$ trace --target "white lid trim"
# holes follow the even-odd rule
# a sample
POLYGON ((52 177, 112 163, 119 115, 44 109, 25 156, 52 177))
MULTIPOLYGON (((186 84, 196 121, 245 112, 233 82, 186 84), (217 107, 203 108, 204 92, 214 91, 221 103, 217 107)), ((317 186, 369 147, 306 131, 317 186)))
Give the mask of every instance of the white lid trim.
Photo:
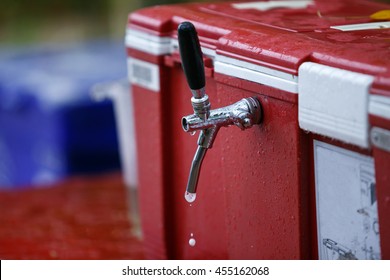
POLYGON ((368 110, 370 114, 384 118, 389 119, 390 119, 390 97, 381 96, 377 95, 370 95, 369 100, 369 108, 368 110))
POLYGON ((358 73, 331 67, 310 62, 306 62, 301 65, 299 69, 299 103, 298 101, 299 111, 298 117, 300 127, 304 130, 312 132, 365 148, 369 148, 368 121, 368 110, 369 90, 374 78, 373 76, 358 73))
POLYGON ((126 47, 132 48, 140 51, 148 53, 154 55, 162 55, 171 53, 171 37, 162 37, 149 34, 145 32, 139 31, 132 29, 127 29, 125 39, 125 43, 126 47))
POLYGON ((226 56, 221 55, 217 55, 215 60, 221 63, 228 64, 239 67, 251 70, 255 72, 261 73, 267 75, 279 78, 290 82, 297 83, 298 81, 298 77, 294 75, 290 74, 270 68, 262 66, 241 60, 236 59, 226 56))
MULTIPOLYGON (((203 54, 204 55, 213 59, 214 59, 216 55, 216 51, 212 49, 203 47, 201 47, 201 50, 203 54)), ((177 39, 173 39, 172 37, 171 42, 171 53, 179 49, 179 44, 177 39)))
POLYGON ((289 0, 291 1, 263 1, 253 2, 237 3, 233 3, 232 6, 237 9, 254 9, 262 11, 266 11, 272 9, 279 8, 300 9, 306 8, 310 5, 312 5, 315 3, 311 0, 297 0, 293 1, 289 0))
POLYGON ((267 68, 241 61, 233 59, 228 58, 230 63, 225 62, 227 57, 223 58, 218 54, 214 62, 214 69, 215 73, 225 74, 226 75, 262 84, 279 89, 289 92, 294 93, 298 93, 298 88, 297 77, 293 75, 267 68), (287 74, 290 78, 289 79, 285 78, 287 74))

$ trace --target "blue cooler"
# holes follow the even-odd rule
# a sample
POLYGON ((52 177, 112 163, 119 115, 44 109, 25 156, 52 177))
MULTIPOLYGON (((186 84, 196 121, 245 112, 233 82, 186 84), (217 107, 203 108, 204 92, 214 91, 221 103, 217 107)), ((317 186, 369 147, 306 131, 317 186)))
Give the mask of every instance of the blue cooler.
POLYGON ((126 76, 126 68, 125 51, 122 42, 111 42, 99 41, 67 46, 58 46, 38 47, 26 50, 4 51, 0 54, 0 188, 20 188, 24 186, 48 184, 70 175, 95 173, 120 169, 117 135, 112 101, 95 102, 91 98, 90 89, 98 83, 103 83, 121 79, 126 76))

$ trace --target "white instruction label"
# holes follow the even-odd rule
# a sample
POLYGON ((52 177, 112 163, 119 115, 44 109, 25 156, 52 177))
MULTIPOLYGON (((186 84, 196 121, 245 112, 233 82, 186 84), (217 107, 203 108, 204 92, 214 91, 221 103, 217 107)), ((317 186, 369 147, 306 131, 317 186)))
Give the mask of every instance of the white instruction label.
POLYGON ((129 81, 133 84, 156 92, 160 90, 159 66, 155 64, 140 60, 133 58, 128 58, 128 69, 129 81))
POLYGON ((377 206, 374 163, 372 157, 367 156, 318 141, 314 141, 315 179, 316 191, 319 259, 380 259, 379 227, 377 206))
POLYGON ((296 1, 268 1, 254 2, 236 3, 232 4, 233 7, 237 9, 254 9, 262 11, 266 11, 271 9, 278 8, 300 9, 306 8, 314 2, 311 0, 298 0, 296 1))
POLYGON ((390 23, 387 21, 382 21, 384 22, 380 22, 364 23, 358 24, 344 25, 332 26, 329 28, 337 29, 343 31, 353 31, 366 30, 381 29, 390 28, 390 23))

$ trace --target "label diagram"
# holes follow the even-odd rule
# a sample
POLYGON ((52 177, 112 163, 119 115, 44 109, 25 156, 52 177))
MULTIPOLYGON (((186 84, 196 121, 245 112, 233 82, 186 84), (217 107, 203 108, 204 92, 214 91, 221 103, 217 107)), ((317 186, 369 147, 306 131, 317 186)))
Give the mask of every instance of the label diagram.
POLYGON ((314 144, 317 215, 318 239, 319 259, 380 259, 379 227, 377 205, 374 162, 372 158, 364 155, 321 142, 315 140, 314 144))

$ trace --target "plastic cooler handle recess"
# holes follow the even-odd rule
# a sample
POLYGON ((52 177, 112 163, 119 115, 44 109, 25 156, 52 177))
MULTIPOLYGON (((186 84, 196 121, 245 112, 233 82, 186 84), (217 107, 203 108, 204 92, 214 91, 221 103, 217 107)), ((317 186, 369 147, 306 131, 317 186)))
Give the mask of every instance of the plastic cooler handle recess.
POLYGON ((204 67, 201 48, 198 37, 197 32, 194 26, 191 22, 182 22, 178 27, 178 33, 179 49, 182 62, 182 66, 189 86, 191 90, 197 90, 201 89, 205 87, 205 78, 204 67))

